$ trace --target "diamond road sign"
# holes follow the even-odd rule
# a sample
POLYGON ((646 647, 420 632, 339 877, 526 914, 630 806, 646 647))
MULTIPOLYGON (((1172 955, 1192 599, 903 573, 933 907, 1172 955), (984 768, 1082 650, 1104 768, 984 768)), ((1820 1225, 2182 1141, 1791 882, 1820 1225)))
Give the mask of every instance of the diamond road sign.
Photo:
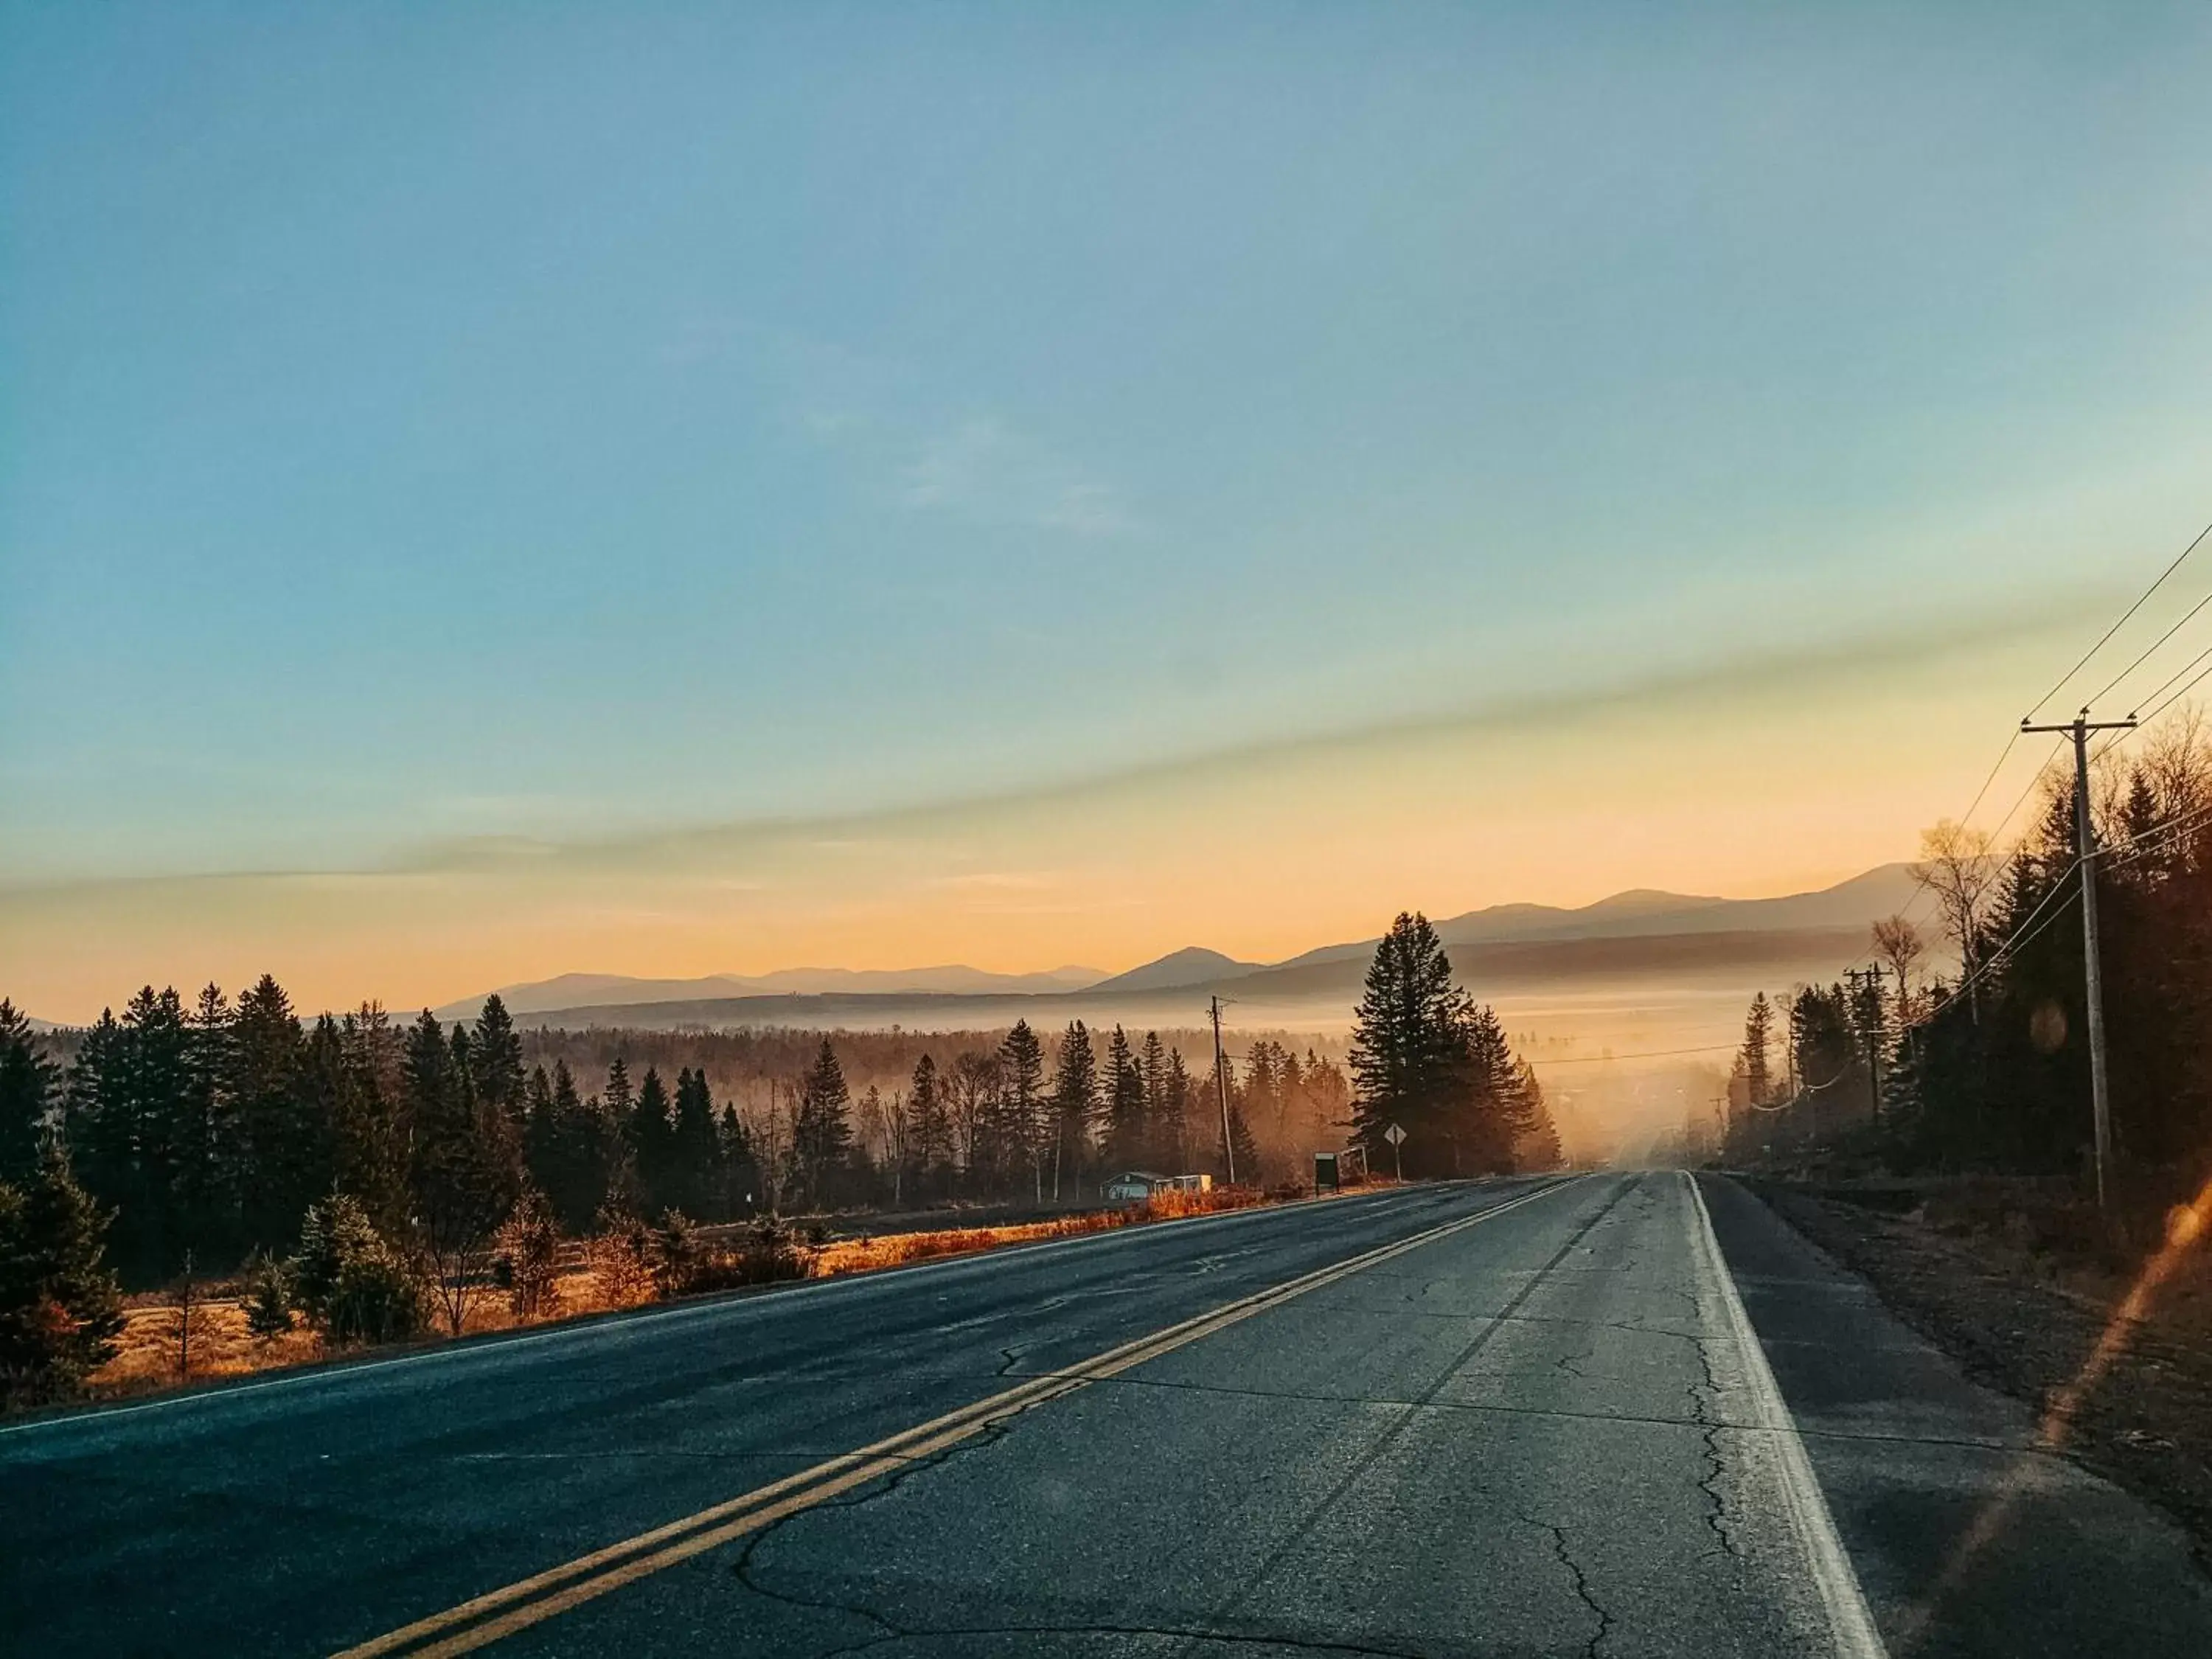
POLYGON ((1407 1138, 1406 1133, 1395 1121, 1387 1126, 1383 1133, 1384 1139, 1395 1147, 1401 1144, 1407 1138))

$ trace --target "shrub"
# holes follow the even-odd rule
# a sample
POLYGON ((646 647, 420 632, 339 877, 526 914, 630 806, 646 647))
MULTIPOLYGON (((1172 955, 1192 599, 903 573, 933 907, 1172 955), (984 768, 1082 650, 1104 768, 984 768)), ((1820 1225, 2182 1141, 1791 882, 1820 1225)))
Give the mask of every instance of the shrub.
POLYGON ((666 1210, 653 1233, 650 1248, 652 1271, 656 1291, 662 1298, 678 1296, 693 1289, 702 1263, 703 1252, 692 1222, 678 1209, 666 1210))
POLYGON ((508 1294, 511 1310, 520 1319, 550 1318, 557 1310, 561 1297, 558 1279, 560 1237, 554 1218, 542 1195, 533 1188, 526 1187, 510 1215, 495 1237, 495 1279, 508 1294))
POLYGON ((426 1311, 419 1279, 406 1261, 377 1231, 357 1200, 345 1194, 335 1194, 310 1208, 302 1225, 300 1250, 289 1267, 297 1306, 328 1342, 376 1342, 395 1340, 417 1334, 424 1326, 426 1311))
POLYGON ((291 1279, 285 1263, 266 1254, 258 1253, 248 1262, 245 1275, 244 1300, 247 1328, 252 1336, 264 1344, 294 1329, 295 1322, 291 1279))
POLYGON ((625 1212, 603 1209, 596 1218, 598 1232, 586 1243, 586 1255, 602 1298, 611 1306, 627 1308, 651 1299, 655 1291, 652 1233, 638 1218, 625 1212))

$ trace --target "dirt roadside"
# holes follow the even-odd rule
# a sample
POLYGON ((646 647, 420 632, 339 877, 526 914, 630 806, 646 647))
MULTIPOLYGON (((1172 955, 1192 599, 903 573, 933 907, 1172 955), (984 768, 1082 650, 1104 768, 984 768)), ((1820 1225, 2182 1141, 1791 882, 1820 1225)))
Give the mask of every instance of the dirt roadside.
MULTIPOLYGON (((1802 1234, 1871 1283, 1891 1312, 1948 1352, 1976 1380, 2045 1411, 2077 1382, 2133 1282, 2133 1274, 2054 1258, 1982 1231, 1931 1224, 1923 1212, 1899 1216, 1753 1179, 1745 1183, 1802 1234)), ((2063 1446, 2077 1461, 2168 1512, 2191 1533, 2200 1560, 2212 1571, 2212 1250, 2199 1247, 2153 1299, 2144 1316, 2123 1333, 2117 1356, 2079 1402, 2063 1446)))

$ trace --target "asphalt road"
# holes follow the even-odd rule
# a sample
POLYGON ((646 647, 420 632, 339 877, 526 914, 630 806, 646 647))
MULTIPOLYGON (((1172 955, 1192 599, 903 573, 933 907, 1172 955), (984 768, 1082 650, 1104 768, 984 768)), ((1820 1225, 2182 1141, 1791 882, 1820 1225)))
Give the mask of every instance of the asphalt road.
POLYGON ((28 1654, 372 1654, 878 1655, 2125 1654, 2212 1651, 2212 1592, 2179 1534, 2119 1492, 2033 1447, 2025 1411, 1976 1389, 1730 1182, 1659 1173, 1413 1188, 1166 1225, 570 1328, 0 1430, 0 1650, 28 1654))

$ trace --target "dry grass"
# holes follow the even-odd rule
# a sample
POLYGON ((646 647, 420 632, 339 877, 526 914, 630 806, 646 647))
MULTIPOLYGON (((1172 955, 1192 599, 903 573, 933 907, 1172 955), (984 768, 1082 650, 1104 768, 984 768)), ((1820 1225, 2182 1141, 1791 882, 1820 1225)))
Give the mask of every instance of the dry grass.
MULTIPOLYGON (((840 1277, 933 1259, 1109 1231, 1157 1220, 1240 1209, 1280 1200, 1252 1189, 1165 1194, 1146 1202, 1026 1224, 961 1228, 833 1240, 806 1251, 804 1278, 840 1277)), ((202 1303, 194 1309, 190 1381, 201 1382, 308 1364, 358 1350, 331 1346, 304 1327, 270 1339, 257 1339, 247 1330, 245 1305, 231 1292, 202 1303)), ((156 1297, 131 1297, 115 1357, 89 1379, 94 1394, 108 1398, 146 1394, 184 1382, 178 1361, 178 1307, 156 1297)), ((635 1274, 587 1249, 585 1264, 561 1273, 556 1307, 546 1319, 519 1319, 503 1295, 486 1291, 470 1306, 464 1334, 476 1334, 639 1305, 651 1295, 635 1274)), ((422 1339, 437 1340, 442 1329, 422 1339)))
POLYGON ((1094 1233, 1156 1220, 1243 1208, 1270 1201, 1257 1192, 1239 1188, 1204 1193, 1170 1192, 1140 1203, 1037 1222, 886 1235, 834 1241, 819 1248, 811 1277, 824 1278, 874 1270, 935 1258, 1094 1233))

